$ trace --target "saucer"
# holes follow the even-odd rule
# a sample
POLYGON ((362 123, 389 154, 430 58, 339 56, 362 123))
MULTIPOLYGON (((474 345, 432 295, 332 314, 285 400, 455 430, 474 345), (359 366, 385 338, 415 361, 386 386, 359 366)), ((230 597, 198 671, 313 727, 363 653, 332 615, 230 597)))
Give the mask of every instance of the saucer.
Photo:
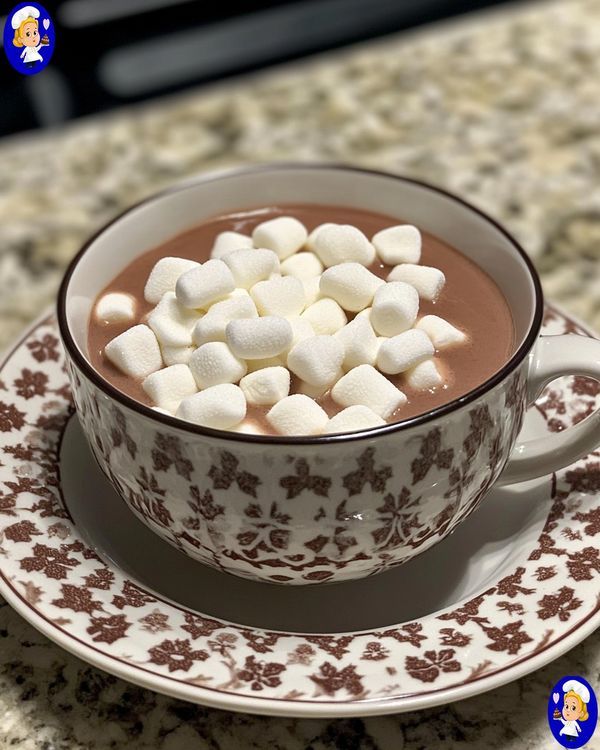
MULTIPOLYGON (((354 582, 298 588, 256 583, 217 572, 187 558, 152 533, 128 511, 94 463, 74 412, 55 321, 51 315, 35 323, 0 365, 0 593, 30 623, 55 642, 95 666, 137 684, 182 699, 229 710, 292 716, 360 716, 407 711, 457 700, 500 686, 544 665, 580 642, 600 624, 600 451, 555 475, 492 491, 480 508, 451 535, 426 553, 387 573, 354 582)), ((564 429, 590 413, 600 399, 599 384, 583 378, 565 378, 552 384, 526 416, 525 438, 564 429)), ((548 307, 543 333, 588 332, 562 313, 548 307)))

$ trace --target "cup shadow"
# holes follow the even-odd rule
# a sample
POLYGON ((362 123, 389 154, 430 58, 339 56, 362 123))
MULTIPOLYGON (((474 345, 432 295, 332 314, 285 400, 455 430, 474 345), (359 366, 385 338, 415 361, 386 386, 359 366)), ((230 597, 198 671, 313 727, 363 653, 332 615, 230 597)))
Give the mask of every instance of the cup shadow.
POLYGON ((490 576, 510 572, 511 561, 528 542, 533 542, 541 531, 550 501, 548 478, 492 491, 476 512, 463 522, 453 534, 421 555, 389 572, 354 582, 297 587, 253 582, 219 572, 190 559, 162 540, 133 515, 112 488, 93 458, 77 418, 73 416, 66 430, 61 451, 61 471, 63 496, 79 532, 96 551, 138 584, 184 607, 215 617, 254 627, 296 632, 331 633, 373 629, 410 621, 442 609, 485 588, 490 576))

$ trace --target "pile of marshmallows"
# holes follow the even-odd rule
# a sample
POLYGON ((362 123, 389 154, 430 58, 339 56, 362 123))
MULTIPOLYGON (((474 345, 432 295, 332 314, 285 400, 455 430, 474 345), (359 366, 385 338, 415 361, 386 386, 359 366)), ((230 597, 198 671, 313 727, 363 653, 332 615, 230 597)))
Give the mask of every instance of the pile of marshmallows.
MULTIPOLYGON (((267 408, 266 418, 273 432, 283 435, 312 435, 359 430, 381 425, 408 399, 385 375, 403 374, 410 389, 431 390, 443 382, 433 358, 435 351, 465 340, 466 334, 436 315, 426 315, 417 322, 419 299, 436 300, 446 282, 442 271, 420 265, 421 235, 412 225, 394 225, 375 234, 370 241, 356 226, 325 223, 309 234, 303 224, 294 217, 282 216, 258 224, 250 237, 230 230, 217 235, 209 260, 204 263, 169 256, 157 261, 145 285, 144 298, 155 306, 144 323, 131 327, 106 344, 105 356, 125 374, 139 380, 157 410, 203 426, 256 433, 259 427, 244 423, 248 405, 267 408), (331 418, 315 399, 328 392, 341 410, 331 418), (367 269, 377 260, 394 267, 385 281, 367 269), (299 379, 298 392, 290 396, 290 372, 299 379)), ((129 295, 109 292, 98 301, 96 315, 106 322, 127 321, 135 318, 135 300, 129 295)))

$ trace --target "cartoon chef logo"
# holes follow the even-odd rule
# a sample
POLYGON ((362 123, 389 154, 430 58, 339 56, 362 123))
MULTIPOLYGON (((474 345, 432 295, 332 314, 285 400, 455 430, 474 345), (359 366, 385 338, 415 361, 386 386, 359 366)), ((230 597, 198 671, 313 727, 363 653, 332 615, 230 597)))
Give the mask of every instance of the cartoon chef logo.
POLYGON ((596 728, 598 711, 596 698, 593 690, 587 681, 580 677, 565 677, 554 686, 548 705, 548 719, 551 731, 556 740, 565 748, 580 748, 585 746, 591 738, 596 728))
POLYGON ((53 24, 47 11, 39 4, 23 4, 16 5, 6 18, 3 35, 4 49, 9 62, 15 70, 26 75, 33 75, 42 71, 48 63, 53 53, 55 40, 53 24))

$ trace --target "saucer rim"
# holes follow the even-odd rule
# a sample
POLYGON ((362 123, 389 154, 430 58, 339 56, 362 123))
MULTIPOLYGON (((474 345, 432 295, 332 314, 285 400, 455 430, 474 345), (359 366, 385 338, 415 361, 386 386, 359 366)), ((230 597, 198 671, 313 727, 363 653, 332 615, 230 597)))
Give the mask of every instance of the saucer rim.
POLYGON ((562 656, 583 641, 600 627, 600 601, 584 621, 574 626, 569 633, 551 646, 491 674, 461 685, 413 694, 382 698, 325 702, 252 697, 190 684, 151 673, 139 667, 128 666, 114 657, 109 657, 77 639, 33 611, 24 599, 7 582, 0 570, 0 593, 15 611, 40 633, 72 655, 93 666, 128 682, 173 698, 216 709, 260 715, 302 718, 329 718, 362 717, 402 713, 445 705, 493 690, 519 679, 543 667, 562 656))

